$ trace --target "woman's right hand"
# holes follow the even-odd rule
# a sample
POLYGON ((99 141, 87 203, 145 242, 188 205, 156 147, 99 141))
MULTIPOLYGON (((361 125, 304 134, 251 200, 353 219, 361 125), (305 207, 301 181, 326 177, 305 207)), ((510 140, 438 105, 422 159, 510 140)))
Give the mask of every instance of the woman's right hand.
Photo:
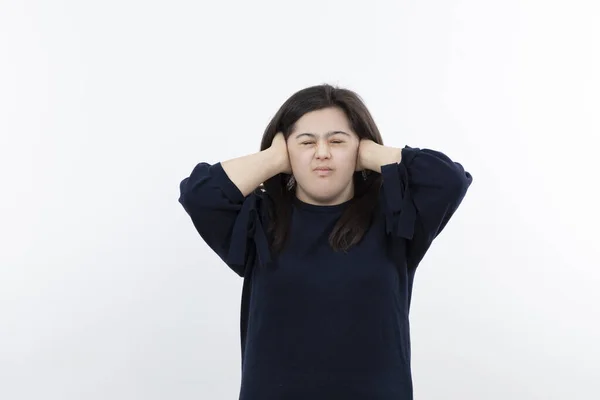
POLYGON ((280 173, 292 174, 291 163, 290 165, 289 155, 285 138, 282 132, 278 132, 273 139, 272 143, 270 148, 279 160, 280 169, 280 173))

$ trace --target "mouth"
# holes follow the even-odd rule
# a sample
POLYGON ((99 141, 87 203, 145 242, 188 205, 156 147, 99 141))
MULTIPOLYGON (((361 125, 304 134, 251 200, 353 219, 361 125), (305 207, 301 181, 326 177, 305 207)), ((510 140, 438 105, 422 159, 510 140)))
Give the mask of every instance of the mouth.
POLYGON ((328 176, 332 174, 333 172, 332 168, 320 167, 319 168, 315 168, 314 171, 318 176, 328 176))

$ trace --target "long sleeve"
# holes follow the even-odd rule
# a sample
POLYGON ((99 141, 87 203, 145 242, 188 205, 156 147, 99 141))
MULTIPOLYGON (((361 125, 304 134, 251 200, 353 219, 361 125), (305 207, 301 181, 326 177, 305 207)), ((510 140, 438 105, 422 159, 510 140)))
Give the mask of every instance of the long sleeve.
POLYGON ((409 267, 416 268, 434 240, 442 231, 462 201, 472 181, 471 173, 465 171, 461 164, 453 161, 443 153, 434 150, 413 148, 406 146, 402 150, 402 158, 400 162, 386 165, 381 168, 383 181, 381 200, 386 219, 386 231, 391 236, 407 239, 407 255, 409 267))
POLYGON ((262 223, 261 207, 264 199, 255 192, 245 197, 229 178, 220 164, 198 163, 189 176, 181 181, 179 201, 190 217, 198 233, 211 249, 235 272, 240 276, 244 277, 247 265, 257 257, 260 263, 268 263, 270 259, 269 247, 262 223))

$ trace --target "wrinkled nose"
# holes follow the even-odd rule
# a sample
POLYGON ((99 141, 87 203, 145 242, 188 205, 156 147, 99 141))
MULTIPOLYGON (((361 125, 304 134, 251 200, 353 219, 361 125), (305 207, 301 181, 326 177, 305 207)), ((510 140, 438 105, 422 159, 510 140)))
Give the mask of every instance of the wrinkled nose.
POLYGON ((320 159, 329 158, 330 156, 330 150, 328 145, 324 144, 319 144, 316 148, 316 155, 315 153, 316 158, 320 159))

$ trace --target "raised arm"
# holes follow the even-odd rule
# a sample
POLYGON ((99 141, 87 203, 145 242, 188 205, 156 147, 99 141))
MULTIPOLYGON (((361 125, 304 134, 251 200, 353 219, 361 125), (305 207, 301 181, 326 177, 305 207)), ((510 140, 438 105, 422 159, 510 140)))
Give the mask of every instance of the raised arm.
POLYGON ((387 233, 408 240, 407 253, 410 265, 416 268, 433 241, 442 231, 461 203, 473 179, 470 173, 466 171, 461 164, 452 160, 441 152, 429 149, 419 149, 406 146, 402 149, 384 146, 371 142, 365 144, 360 162, 362 167, 381 172, 383 180, 381 200, 386 216, 387 233))
POLYGON ((289 161, 289 157, 287 153, 287 146, 283 134, 279 133, 274 139, 271 147, 263 151, 226 161, 222 162, 222 166, 228 176, 245 197, 256 189, 261 184, 274 175, 285 172, 290 173, 289 161))
POLYGON ((256 256, 263 261, 269 258, 269 251, 262 225, 260 210, 265 199, 253 192, 260 184, 276 174, 287 171, 287 150, 281 155, 283 151, 281 144, 274 141, 269 149, 256 153, 212 165, 202 162, 196 165, 189 176, 180 181, 180 190, 179 201, 190 217, 197 231, 210 248, 233 270, 240 276, 244 276, 246 266, 249 259, 256 256))

